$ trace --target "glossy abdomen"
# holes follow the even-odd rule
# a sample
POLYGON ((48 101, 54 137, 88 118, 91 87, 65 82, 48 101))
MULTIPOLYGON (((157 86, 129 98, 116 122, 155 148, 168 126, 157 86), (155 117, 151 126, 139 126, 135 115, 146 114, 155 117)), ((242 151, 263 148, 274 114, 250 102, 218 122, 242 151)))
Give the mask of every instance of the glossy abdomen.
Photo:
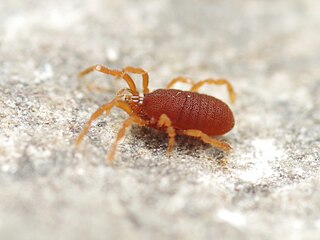
POLYGON ((231 130, 234 125, 234 117, 229 107, 225 103, 218 99, 208 95, 172 89, 159 89, 145 96, 143 102, 143 113, 150 119, 154 118, 158 119, 162 114, 166 114, 172 122, 173 127, 183 130, 192 129, 200 130, 210 136, 217 135, 221 135, 231 130))

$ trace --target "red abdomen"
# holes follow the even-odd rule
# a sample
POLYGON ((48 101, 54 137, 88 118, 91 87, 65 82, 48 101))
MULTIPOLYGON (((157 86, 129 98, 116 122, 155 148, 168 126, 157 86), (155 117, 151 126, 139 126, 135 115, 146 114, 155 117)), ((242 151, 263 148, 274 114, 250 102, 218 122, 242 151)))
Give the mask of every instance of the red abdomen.
POLYGON ((227 104, 216 98, 203 94, 172 89, 159 89, 149 94, 145 95, 142 108, 145 115, 150 119, 154 118, 158 119, 162 114, 166 114, 170 119, 174 128, 182 130, 193 129, 199 130, 210 136, 217 135, 221 135, 231 130, 234 125, 234 119, 233 114, 227 104))

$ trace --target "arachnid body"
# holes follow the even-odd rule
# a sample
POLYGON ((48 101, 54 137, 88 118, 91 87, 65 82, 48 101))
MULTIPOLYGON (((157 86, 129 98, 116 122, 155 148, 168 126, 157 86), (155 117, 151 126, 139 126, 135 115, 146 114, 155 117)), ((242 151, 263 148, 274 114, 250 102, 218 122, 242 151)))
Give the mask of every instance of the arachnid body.
POLYGON ((125 134, 125 130, 134 123, 140 125, 164 131, 168 134, 169 139, 168 148, 168 154, 172 151, 174 144, 176 134, 191 136, 201 138, 202 141, 227 152, 231 147, 226 143, 210 137, 213 136, 223 135, 232 129, 234 125, 234 119, 233 114, 228 105, 216 98, 203 94, 197 92, 199 88, 205 84, 209 84, 226 85, 230 98, 231 102, 235 102, 235 93, 230 83, 224 79, 208 79, 195 83, 189 79, 182 77, 178 77, 174 79, 167 85, 166 89, 160 89, 150 92, 148 88, 149 80, 148 73, 141 68, 127 67, 120 71, 107 68, 100 65, 96 65, 88 68, 79 73, 79 78, 93 71, 98 71, 125 80, 129 87, 121 90, 120 90, 112 101, 103 105, 91 115, 77 139, 76 144, 80 143, 94 120, 104 113, 108 114, 113 107, 117 107, 125 111, 130 117, 124 121, 115 141, 112 146, 108 156, 109 162, 113 159, 117 145, 120 140, 125 134), (143 96, 140 95, 133 80, 128 73, 139 74, 142 76, 143 90, 143 96), (181 82, 191 84, 191 91, 183 91, 170 88, 177 82, 181 82))

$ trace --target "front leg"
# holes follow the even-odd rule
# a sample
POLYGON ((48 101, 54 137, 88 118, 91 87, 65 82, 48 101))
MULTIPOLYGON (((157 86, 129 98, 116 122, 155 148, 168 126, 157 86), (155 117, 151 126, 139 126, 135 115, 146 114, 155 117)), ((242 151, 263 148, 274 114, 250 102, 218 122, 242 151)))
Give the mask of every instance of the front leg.
POLYGON ((140 68, 139 68, 128 66, 123 69, 123 72, 126 72, 136 74, 140 74, 142 76, 143 86, 143 92, 144 94, 148 94, 149 92, 148 86, 149 84, 149 78, 148 71, 147 73, 144 69, 140 68))
POLYGON ((126 72, 110 69, 101 65, 96 65, 89 67, 78 74, 78 78, 81 78, 90 73, 94 71, 96 71, 109 75, 113 76, 117 78, 121 78, 126 81, 133 95, 139 95, 138 90, 137 92, 136 86, 133 80, 126 72))
POLYGON ((129 115, 133 114, 132 113, 130 106, 125 102, 117 99, 119 98, 117 97, 110 102, 111 103, 105 104, 100 107, 92 114, 90 118, 86 123, 83 128, 76 140, 75 144, 78 145, 81 143, 84 137, 87 133, 90 127, 95 120, 104 113, 106 113, 106 115, 108 115, 113 107, 117 107, 125 111, 129 115))
POLYGON ((134 115, 131 115, 130 117, 123 122, 123 126, 122 127, 118 132, 116 139, 112 145, 107 157, 106 162, 106 164, 110 164, 114 158, 117 146, 121 139, 124 137, 127 128, 128 129, 134 123, 139 125, 140 126, 146 126, 146 124, 143 120, 138 117, 134 115))

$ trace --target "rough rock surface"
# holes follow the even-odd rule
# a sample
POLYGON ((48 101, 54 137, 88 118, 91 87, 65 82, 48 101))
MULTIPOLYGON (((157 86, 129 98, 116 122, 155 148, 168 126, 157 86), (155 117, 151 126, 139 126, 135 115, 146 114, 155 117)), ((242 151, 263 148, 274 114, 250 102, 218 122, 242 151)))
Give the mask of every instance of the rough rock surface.
MULTIPOLYGON (((0 1, 0 239, 240 239, 320 239, 320 156, 320 5, 318 0, 244 1, 231 0, 203 1, 190 0, 112 1, 13 0, 0 1), (85 140, 78 149, 74 149, 74 140, 91 113, 100 105, 110 100, 118 89, 124 86, 123 82, 95 73, 80 82, 75 78, 80 69, 98 63, 118 69, 129 65, 142 67, 150 72, 150 89, 162 88, 173 77, 183 75, 198 80, 210 77, 224 77, 232 82, 238 94, 237 102, 232 107, 236 120, 236 127, 223 138, 233 146, 233 151, 228 156, 195 139, 179 137, 172 158, 166 156, 167 136, 156 131, 135 126, 129 131, 118 149, 113 166, 104 166, 105 156, 126 114, 115 109, 108 118, 101 118, 94 124, 85 140), (102 93, 93 93, 87 90, 85 81, 108 89, 102 93)), ((224 88, 208 86, 201 91, 228 101, 224 88)), ((187 88, 182 83, 179 88, 187 88)))

